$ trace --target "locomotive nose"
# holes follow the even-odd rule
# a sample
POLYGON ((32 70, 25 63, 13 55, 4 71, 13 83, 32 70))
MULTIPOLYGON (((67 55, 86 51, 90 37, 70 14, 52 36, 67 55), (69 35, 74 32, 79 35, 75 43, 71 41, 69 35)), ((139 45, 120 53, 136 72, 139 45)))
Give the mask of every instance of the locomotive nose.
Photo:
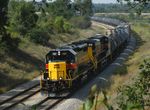
POLYGON ((48 65, 48 70, 49 76, 51 79, 52 80, 63 80, 61 79, 65 80, 66 78, 66 62, 49 62, 48 65))

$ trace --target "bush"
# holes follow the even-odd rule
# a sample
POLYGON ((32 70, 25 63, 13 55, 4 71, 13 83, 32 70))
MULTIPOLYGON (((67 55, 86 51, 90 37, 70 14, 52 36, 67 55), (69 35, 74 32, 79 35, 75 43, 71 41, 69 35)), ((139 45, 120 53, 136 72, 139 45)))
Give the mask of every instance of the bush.
POLYGON ((42 30, 35 28, 35 30, 34 28, 30 34, 30 40, 35 43, 40 43, 38 44, 46 45, 48 43, 49 39, 48 32, 46 32, 42 30))
POLYGON ((38 27, 43 30, 47 31, 49 33, 53 33, 54 27, 54 20, 52 18, 48 16, 49 17, 38 17, 40 18, 37 23, 37 27, 38 27))
POLYGON ((89 18, 84 16, 77 16, 79 17, 74 17, 70 20, 73 25, 78 28, 85 29, 91 26, 91 22, 89 18))
POLYGON ((0 57, 3 57, 4 56, 6 51, 7 51, 7 46, 6 42, 1 42, 0 40, 0 57))
POLYGON ((140 67, 140 71, 141 69, 140 76, 139 74, 138 78, 134 79, 135 80, 133 84, 129 85, 125 85, 119 88, 118 91, 119 96, 118 97, 118 104, 119 108, 121 108, 123 110, 129 110, 133 109, 142 110, 147 106, 149 106, 149 99, 150 95, 149 92, 150 88, 149 84, 150 78, 150 58, 149 58, 145 60, 144 60, 143 64, 140 67))
POLYGON ((55 18, 54 25, 56 31, 59 32, 63 32, 64 31, 63 27, 64 23, 64 18, 59 16, 55 18))
POLYGON ((126 65, 121 66, 117 67, 115 71, 114 72, 115 75, 119 74, 117 75, 123 75, 127 74, 127 69, 126 65))
POLYGON ((70 23, 66 22, 65 21, 63 27, 65 32, 69 32, 72 27, 72 25, 70 23))

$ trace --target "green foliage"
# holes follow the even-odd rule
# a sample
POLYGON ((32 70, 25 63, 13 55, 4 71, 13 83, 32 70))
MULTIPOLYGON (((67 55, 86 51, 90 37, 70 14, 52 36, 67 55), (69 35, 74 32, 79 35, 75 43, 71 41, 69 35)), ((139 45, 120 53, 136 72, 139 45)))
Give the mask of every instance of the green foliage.
POLYGON ((91 16, 93 14, 92 5, 92 0, 75 0, 75 9, 80 12, 80 15, 85 16, 91 16))
POLYGON ((72 27, 71 23, 67 22, 62 16, 59 16, 55 18, 54 25, 54 29, 56 30, 53 30, 59 33, 65 32, 69 32, 70 31, 72 27))
POLYGON ((124 66, 121 66, 117 68, 116 69, 114 72, 114 74, 125 75, 127 73, 127 69, 126 65, 122 65, 124 66))
POLYGON ((6 30, 5 26, 6 28, 7 22, 7 11, 8 7, 7 7, 9 0, 0 0, 0 42, 2 39, 2 37, 7 36, 6 30))
POLYGON ((83 3, 83 9, 82 7, 83 11, 83 15, 89 16, 93 15, 92 4, 92 0, 84 0, 83 3))
POLYGON ((38 43, 44 45, 46 45, 47 44, 49 40, 49 36, 48 33, 43 30, 39 29, 40 28, 35 28, 35 30, 34 28, 30 34, 30 38, 32 42, 38 43))
POLYGON ((56 17, 54 22, 54 26, 57 32, 63 32, 64 31, 63 27, 64 23, 64 18, 62 17, 56 17))
POLYGON ((69 22, 64 22, 64 23, 63 27, 65 32, 69 32, 71 30, 72 26, 69 22))
POLYGON ((119 94, 118 100, 119 109, 120 108, 123 110, 131 110, 135 108, 141 110, 139 109, 144 109, 145 106, 149 106, 146 104, 148 104, 150 96, 149 92, 150 86, 150 82, 149 84, 150 78, 150 59, 146 59, 148 60, 144 60, 144 62, 140 67, 141 70, 140 75, 136 80, 135 78, 135 83, 131 85, 121 86, 123 87, 119 88, 119 91, 118 91, 120 95, 119 94))
POLYGON ((91 110, 94 105, 95 95, 97 92, 97 85, 93 85, 90 90, 89 95, 88 93, 88 97, 83 105, 83 110, 91 110))
POLYGON ((37 27, 42 28, 40 29, 44 30, 49 33, 53 33, 54 27, 54 20, 52 18, 48 16, 49 17, 39 17, 37 24, 37 27))
POLYGON ((54 1, 54 2, 49 4, 47 9, 46 9, 50 15, 54 17, 61 16, 67 19, 70 19, 74 14, 74 10, 71 5, 70 2, 70 0, 58 0, 54 1))
POLYGON ((129 7, 125 4, 120 5, 122 4, 94 4, 94 11, 97 13, 117 13, 122 12, 120 13, 124 12, 125 14, 125 12, 128 13, 129 11, 129 7))
MULTIPOLYGON (((36 1, 31 2, 27 2, 24 0, 14 0, 8 1, 10 0, 2 1, 4 0, 0 1, 0 13, 2 13, 2 16, 0 16, 0 41, 4 35, 4 33, 6 37, 8 35, 5 33, 9 33, 10 37, 15 38, 24 37, 29 36, 32 41, 38 43, 42 44, 47 43, 50 34, 58 33, 62 33, 64 32, 69 33, 72 27, 72 23, 68 22, 68 21, 76 15, 76 11, 73 5, 70 0, 57 0, 51 3, 46 3, 46 0, 42 1, 40 5, 36 5, 36 1), (41 11, 39 12, 37 14, 37 11, 41 11)), ((82 4, 82 7, 84 7, 84 15, 89 15, 91 7, 91 0, 84 0, 84 4, 82 4)), ((82 28, 86 28, 90 26, 90 19, 83 17, 82 21, 77 25, 82 28)), ((78 21, 81 19, 77 20, 78 21)))
POLYGON ((87 99, 84 104, 83 106, 83 110, 91 110, 91 109, 93 105, 93 104, 92 100, 88 99, 87 99))
POLYGON ((83 29, 87 28, 91 26, 91 22, 88 17, 82 16, 76 16, 78 17, 73 17, 70 21, 75 27, 83 29))
POLYGON ((118 2, 123 3, 127 3, 127 5, 133 9, 134 9, 137 14, 137 15, 141 15, 142 12, 146 6, 146 4, 147 6, 149 2, 150 4, 150 0, 117 0, 118 2))
POLYGON ((146 81, 150 80, 150 59, 147 59, 143 61, 145 62, 141 65, 140 66, 141 73, 140 74, 142 78, 143 76, 143 78, 148 80, 146 81))
POLYGON ((35 9, 32 3, 31 2, 19 1, 11 0, 9 3, 9 8, 8 6, 9 11, 8 13, 9 21, 9 25, 8 29, 12 36, 13 35, 17 35, 13 33, 18 33, 18 35, 22 35, 25 36, 32 28, 36 26, 36 23, 38 19, 38 17, 35 13, 35 9))
POLYGON ((37 105, 33 105, 33 107, 32 105, 30 109, 33 110, 37 110, 37 105))
POLYGON ((4 56, 7 50, 7 46, 6 42, 0 42, 0 58, 4 56))

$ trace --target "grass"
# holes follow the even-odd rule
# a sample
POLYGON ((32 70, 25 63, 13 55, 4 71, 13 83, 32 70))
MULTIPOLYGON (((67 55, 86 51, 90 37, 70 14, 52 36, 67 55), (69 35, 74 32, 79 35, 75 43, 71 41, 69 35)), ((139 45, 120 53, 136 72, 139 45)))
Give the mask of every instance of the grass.
POLYGON ((26 38, 21 38, 21 43, 20 41, 19 46, 17 49, 9 51, 10 52, 5 53, 5 57, 0 57, 0 93, 3 93, 23 83, 33 79, 33 78, 37 77, 40 73, 41 68, 39 67, 44 67, 44 59, 46 54, 50 49, 58 47, 70 42, 80 40, 89 37, 93 36, 98 33, 103 33, 106 31, 100 27, 94 26, 89 27, 91 28, 79 30, 81 29, 76 29, 72 30, 72 33, 68 34, 64 33, 60 34, 56 34, 49 36, 51 37, 48 45, 46 46, 35 44, 31 42, 26 38))
MULTIPOLYGON (((106 90, 108 94, 109 98, 109 103, 111 103, 113 105, 115 103, 114 99, 117 95, 117 91, 119 87, 125 84, 131 84, 133 82, 133 78, 137 77, 139 72, 139 66, 145 58, 146 58, 150 57, 150 16, 144 16, 139 19, 134 19, 134 20, 129 18, 129 16, 124 15, 118 16, 120 15, 114 16, 113 14, 113 17, 118 18, 125 19, 131 23, 132 30, 133 35, 137 40, 137 47, 134 53, 126 60, 124 64, 121 68, 117 68, 110 80, 112 82, 110 87, 106 90)), ((98 107, 99 109, 105 107, 101 104, 99 104, 98 107)))

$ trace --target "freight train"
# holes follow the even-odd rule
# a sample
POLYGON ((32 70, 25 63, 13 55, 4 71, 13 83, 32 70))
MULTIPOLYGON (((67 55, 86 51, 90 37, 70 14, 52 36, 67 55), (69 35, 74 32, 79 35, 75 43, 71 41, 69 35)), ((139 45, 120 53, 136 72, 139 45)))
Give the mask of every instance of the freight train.
MULTIPOLYGON (((97 34, 94 36, 84 40, 76 42, 71 43, 56 49, 50 50, 47 54, 45 60, 45 70, 46 71, 41 74, 41 79, 40 83, 41 87, 41 92, 51 97, 52 96, 61 96, 64 92, 72 90, 78 87, 86 81, 91 77, 96 75, 98 73, 97 70, 101 70, 115 57, 117 53, 121 53, 120 52, 126 45, 130 36, 130 27, 129 25, 125 23, 121 23, 121 24, 115 27, 114 30, 111 30, 111 34, 106 36, 106 35, 97 34)), ((96 21, 98 21, 98 18, 96 18, 96 21)), ((100 22, 102 22, 101 19, 100 22)))

